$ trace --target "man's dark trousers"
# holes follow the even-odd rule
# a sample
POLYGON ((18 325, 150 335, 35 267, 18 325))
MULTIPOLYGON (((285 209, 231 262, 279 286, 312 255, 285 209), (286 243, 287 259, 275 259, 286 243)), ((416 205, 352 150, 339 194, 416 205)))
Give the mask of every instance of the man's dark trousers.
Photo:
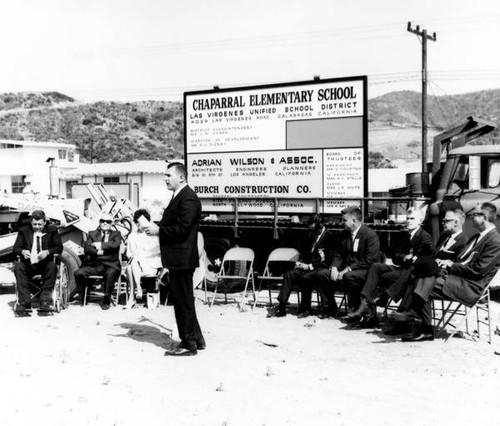
POLYGON ((14 269, 17 285, 18 297, 20 304, 29 303, 31 298, 30 285, 30 281, 34 275, 42 275, 42 288, 40 296, 40 301, 52 302, 52 294, 57 273, 57 267, 51 258, 33 265, 21 261, 15 264, 14 269))
POLYGON ((193 286, 193 269, 169 269, 169 283, 170 281, 169 293, 172 299, 179 337, 183 343, 184 341, 190 350, 196 350, 198 346, 204 346, 205 344, 197 318, 195 308, 193 286))

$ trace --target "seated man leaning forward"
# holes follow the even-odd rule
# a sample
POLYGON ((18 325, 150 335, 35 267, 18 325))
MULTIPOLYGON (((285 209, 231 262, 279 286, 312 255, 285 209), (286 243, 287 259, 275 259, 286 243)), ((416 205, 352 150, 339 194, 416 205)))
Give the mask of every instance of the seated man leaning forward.
POLYGON ((494 204, 486 202, 475 208, 472 214, 473 225, 479 232, 470 239, 456 261, 448 259, 438 261, 436 267, 430 267, 428 276, 418 279, 412 298, 410 310, 393 314, 396 320, 412 322, 411 332, 403 335, 402 341, 417 341, 434 340, 434 335, 431 320, 431 313, 430 298, 432 294, 439 297, 446 297, 463 304, 468 307, 472 307, 479 299, 487 286, 500 267, 500 236, 496 229, 495 223, 497 210, 494 204))
POLYGON ((403 296, 412 282, 412 276, 413 264, 419 257, 432 254, 433 248, 432 238, 421 226, 424 216, 422 211, 417 208, 409 208, 407 213, 406 232, 406 242, 398 247, 393 258, 394 265, 378 262, 371 265, 366 276, 366 280, 361 292, 361 304, 356 311, 342 318, 344 322, 352 324, 354 328, 370 328, 378 326, 378 320, 376 310, 376 305, 385 306, 389 297, 398 302, 403 296), (376 294, 381 288, 385 291, 377 299, 376 294))
POLYGON ((95 231, 90 231, 84 244, 85 264, 75 272, 75 278, 79 294, 80 303, 83 307, 85 299, 85 290, 88 284, 88 277, 94 275, 102 275, 104 280, 105 290, 102 306, 103 311, 109 309, 111 301, 111 295, 117 280, 121 272, 121 266, 119 256, 121 241, 121 232, 111 229, 113 222, 113 218, 111 214, 107 213, 102 213, 99 222, 99 226, 95 231))
POLYGON ((145 233, 145 229, 151 225, 151 217, 148 211, 144 209, 139 209, 134 213, 133 220, 137 229, 129 235, 127 241, 127 249, 126 254, 129 262, 126 269, 127 279, 130 286, 130 293, 126 308, 132 308, 136 302, 136 297, 141 300, 142 296, 141 278, 145 276, 154 276, 158 274, 158 269, 162 268, 159 240, 157 235, 151 236, 145 233))
POLYGON ((342 212, 342 221, 344 229, 339 241, 335 248, 330 270, 331 281, 320 282, 326 308, 326 315, 333 314, 336 312, 335 291, 338 283, 342 282, 346 289, 348 294, 348 306, 351 312, 357 309, 360 303, 360 291, 365 281, 368 268, 380 258, 380 249, 379 238, 375 232, 362 223, 362 213, 360 208, 356 206, 346 207, 342 212))
POLYGON ((287 303, 293 288, 299 288, 302 294, 301 303, 299 309, 299 317, 307 317, 311 312, 311 296, 314 284, 319 284, 324 281, 329 281, 329 274, 328 265, 330 260, 331 246, 331 236, 323 224, 319 215, 313 215, 308 223, 310 233, 307 243, 301 251, 300 259, 295 265, 294 269, 285 272, 281 289, 278 296, 279 306, 267 316, 270 317, 282 317, 286 315, 286 309, 287 303))
POLYGON ((52 295, 57 273, 57 269, 53 259, 53 255, 62 253, 63 247, 57 228, 47 225, 45 213, 41 210, 34 210, 31 216, 31 221, 30 225, 20 228, 13 249, 14 254, 18 255, 20 259, 19 262, 15 263, 14 269, 17 285, 18 302, 16 306, 16 312, 22 314, 31 309, 31 304, 30 281, 34 275, 42 275, 42 287, 40 295, 40 311, 50 312, 53 308, 52 304, 53 302, 52 295))

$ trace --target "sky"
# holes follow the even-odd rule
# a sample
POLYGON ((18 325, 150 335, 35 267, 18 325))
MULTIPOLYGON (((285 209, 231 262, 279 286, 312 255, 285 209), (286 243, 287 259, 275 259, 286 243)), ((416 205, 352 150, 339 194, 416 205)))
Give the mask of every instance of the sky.
POLYGON ((422 49, 420 37, 407 31, 408 21, 431 34, 436 31, 437 41, 428 41, 428 94, 437 96, 500 88, 500 56, 497 51, 500 38, 500 2, 496 0, 242 0, 37 0, 0 0, 0 11, 2 15, 0 54, 2 59, 0 70, 0 92, 57 91, 85 102, 104 100, 122 101, 155 100, 182 101, 182 92, 209 89, 216 85, 222 88, 311 80, 315 76, 326 78, 368 75, 368 98, 398 90, 421 90, 422 49))

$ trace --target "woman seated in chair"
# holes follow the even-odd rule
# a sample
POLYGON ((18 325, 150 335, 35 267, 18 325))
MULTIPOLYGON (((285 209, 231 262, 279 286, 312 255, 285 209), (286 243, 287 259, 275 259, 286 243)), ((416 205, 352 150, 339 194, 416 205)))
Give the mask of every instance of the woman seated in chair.
POLYGON ((133 220, 136 226, 135 231, 130 234, 127 241, 127 250, 126 254, 129 262, 126 268, 127 277, 130 287, 130 296, 126 308, 130 308, 134 306, 136 302, 136 298, 141 299, 142 295, 141 278, 145 276, 157 276, 158 269, 162 267, 159 242, 158 236, 149 236, 144 231, 144 227, 150 225, 151 217, 148 211, 144 209, 139 209, 134 214, 133 220))

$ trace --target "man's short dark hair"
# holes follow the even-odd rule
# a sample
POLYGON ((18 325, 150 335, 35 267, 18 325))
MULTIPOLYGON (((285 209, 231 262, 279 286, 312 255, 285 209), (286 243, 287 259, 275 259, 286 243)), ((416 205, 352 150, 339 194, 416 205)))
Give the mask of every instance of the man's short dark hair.
POLYGON ((307 222, 307 223, 309 226, 314 224, 316 226, 314 227, 319 227, 322 225, 323 221, 321 215, 317 214, 312 214, 314 215, 310 216, 307 222))
POLYGON ((481 209, 485 214, 486 220, 489 222, 494 223, 496 219, 497 214, 497 210, 496 206, 492 203, 488 202, 483 202, 480 207, 481 209))
POLYGON ((355 217, 360 223, 362 220, 362 212, 359 206, 349 206, 345 208, 341 211, 342 216, 343 215, 349 215, 355 217))
POLYGON ((135 211, 133 217, 134 222, 137 223, 138 220, 140 216, 144 216, 148 221, 151 221, 151 217, 149 212, 145 209, 139 209, 135 211))
POLYGON ((167 165, 167 169, 169 169, 174 168, 186 181, 187 179, 187 171, 186 167, 183 163, 179 162, 172 162, 167 165))
POLYGON ((31 215, 31 219, 34 220, 46 220, 46 216, 43 210, 34 210, 31 215))

